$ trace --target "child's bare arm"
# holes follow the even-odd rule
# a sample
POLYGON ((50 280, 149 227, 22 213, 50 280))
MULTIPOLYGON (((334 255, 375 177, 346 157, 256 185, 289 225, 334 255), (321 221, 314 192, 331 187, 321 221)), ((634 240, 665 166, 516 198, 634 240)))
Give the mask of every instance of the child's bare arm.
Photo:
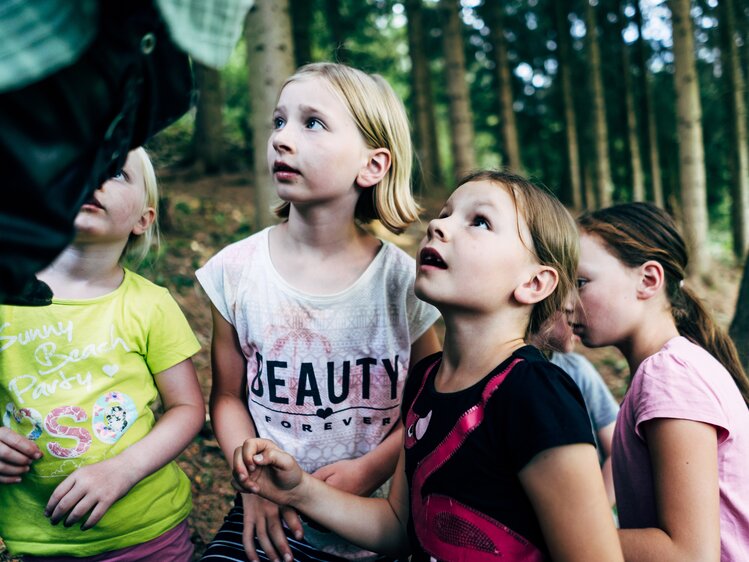
POLYGON ((554 562, 621 562, 623 558, 613 519, 606 496, 595 447, 582 443, 551 448, 538 453, 519 473, 520 480, 533 506, 554 562))
POLYGON ((388 499, 362 497, 336 489, 302 471, 294 459, 270 441, 262 439, 250 439, 235 451, 234 460, 235 485, 246 491, 260 495, 281 505, 290 505, 337 533, 347 540, 369 550, 394 555, 405 553, 408 548, 407 526, 408 508, 408 498, 404 464, 404 452, 401 455, 388 499))
POLYGON ((164 412, 148 434, 116 456, 75 470, 54 490, 45 509, 45 513, 54 525, 65 519, 65 525, 71 525, 89 515, 81 528, 91 528, 100 520, 112 504, 127 493, 138 482, 176 458, 197 434, 205 419, 204 403, 192 360, 188 359, 154 376, 162 401, 164 412))
POLYGON ((41 458, 42 454, 38 446, 31 440, 6 427, 0 427, 0 484, 11 484, 21 482, 23 474, 27 473, 30 466, 33 461, 41 458))
POLYGON ((623 529, 619 531, 626 560, 637 562, 669 562, 718 561, 721 556, 718 473, 718 440, 716 428, 708 424, 682 419, 657 419, 645 423, 641 426, 651 454, 653 468, 655 497, 661 528, 633 529, 623 529))
MULTIPOLYGON (((213 329, 211 357, 212 365, 212 387, 210 399, 211 422, 218 441, 231 469, 234 452, 247 439, 256 437, 256 429, 247 408, 245 395, 246 363, 234 328, 212 305, 213 329)), ((298 515, 290 508, 280 508, 274 504, 255 495, 243 494, 243 534, 242 541, 249 560, 258 559, 255 549, 255 536, 270 559, 292 556, 282 524, 283 519, 298 539, 303 537, 302 525, 298 515)))

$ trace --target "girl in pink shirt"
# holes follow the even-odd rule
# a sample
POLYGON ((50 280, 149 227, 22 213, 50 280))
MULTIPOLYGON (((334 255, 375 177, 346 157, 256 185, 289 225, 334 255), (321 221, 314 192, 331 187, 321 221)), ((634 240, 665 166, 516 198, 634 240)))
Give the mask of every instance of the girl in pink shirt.
POLYGON ((744 561, 749 560, 749 482, 745 475, 749 460, 749 384, 730 338, 718 327, 692 290, 684 284, 688 258, 686 246, 669 215, 651 204, 632 202, 585 214, 578 221, 581 234, 581 257, 578 272, 580 303, 574 329, 587 347, 615 346, 624 354, 633 375, 617 421, 612 456, 622 547, 627 561, 744 561))

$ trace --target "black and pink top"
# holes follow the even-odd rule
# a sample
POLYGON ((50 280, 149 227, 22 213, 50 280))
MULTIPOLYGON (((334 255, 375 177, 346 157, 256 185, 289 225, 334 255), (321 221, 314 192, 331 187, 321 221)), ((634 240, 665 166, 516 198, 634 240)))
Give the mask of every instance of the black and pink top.
POLYGON ((577 443, 595 443, 583 399, 575 383, 560 369, 551 363, 534 347, 525 345, 475 385, 456 393, 438 393, 433 386, 442 353, 431 355, 415 365, 407 381, 403 404, 403 416, 406 428, 406 469, 411 499, 409 527, 415 562, 434 560, 479 562, 501 560, 505 562, 534 562, 548 559, 548 551, 534 510, 516 475, 538 453, 548 448, 577 443))

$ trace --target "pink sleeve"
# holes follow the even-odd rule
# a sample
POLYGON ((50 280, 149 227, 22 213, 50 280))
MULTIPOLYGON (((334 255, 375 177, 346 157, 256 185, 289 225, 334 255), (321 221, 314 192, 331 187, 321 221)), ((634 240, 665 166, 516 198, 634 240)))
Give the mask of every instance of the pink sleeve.
POLYGON ((709 424, 717 427, 719 442, 723 442, 729 435, 729 424, 727 415, 714 388, 715 384, 720 384, 719 377, 709 378, 716 367, 709 363, 701 364, 691 360, 685 360, 667 352, 661 352, 644 361, 633 379, 630 391, 634 402, 635 428, 638 437, 643 438, 640 428, 641 424, 650 420, 666 418, 690 420, 709 424))

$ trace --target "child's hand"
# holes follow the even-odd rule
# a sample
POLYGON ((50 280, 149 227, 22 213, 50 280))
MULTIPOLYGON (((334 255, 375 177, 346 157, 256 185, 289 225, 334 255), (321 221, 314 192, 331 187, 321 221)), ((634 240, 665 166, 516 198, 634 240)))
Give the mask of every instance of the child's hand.
POLYGON ((241 491, 257 494, 280 505, 288 505, 291 501, 293 490, 302 482, 303 472, 292 456, 279 448, 270 440, 254 438, 245 440, 243 445, 235 450, 234 457, 234 468, 233 473, 235 485, 241 491))
POLYGON ((28 471, 32 462, 42 457, 42 453, 38 446, 32 441, 7 427, 0 427, 0 484, 10 484, 22 482, 20 477, 28 471))
POLYGON ((346 459, 332 463, 321 468, 310 475, 336 488, 360 496, 370 496, 374 491, 371 484, 366 477, 367 473, 360 465, 357 459, 346 459))
POLYGON ((70 526, 90 514, 81 527, 82 531, 93 527, 104 515, 111 505, 126 494, 137 482, 127 477, 128 471, 111 463, 111 459, 79 468, 72 473, 59 484, 52 494, 45 510, 45 515, 49 517, 52 524, 56 524, 65 519, 64 526, 70 526))
POLYGON ((287 506, 281 507, 270 501, 253 494, 242 494, 244 514, 243 537, 243 543, 248 561, 261 559, 256 552, 254 536, 257 536, 258 542, 270 560, 292 560, 293 558, 283 527, 282 519, 300 541, 303 537, 301 520, 294 509, 287 506))

